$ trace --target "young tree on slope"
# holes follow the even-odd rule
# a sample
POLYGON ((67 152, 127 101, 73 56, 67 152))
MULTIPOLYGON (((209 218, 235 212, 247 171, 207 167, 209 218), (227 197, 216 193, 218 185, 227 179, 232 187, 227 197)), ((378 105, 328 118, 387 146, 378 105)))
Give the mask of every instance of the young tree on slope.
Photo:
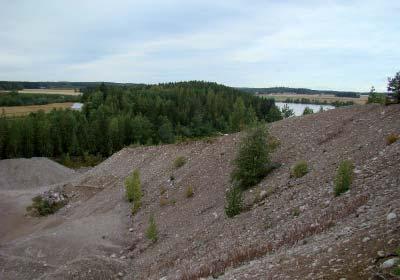
POLYGON ((400 71, 396 73, 395 77, 391 78, 389 76, 388 81, 388 91, 393 92, 395 96, 396 100, 397 98, 397 103, 400 103, 400 71))

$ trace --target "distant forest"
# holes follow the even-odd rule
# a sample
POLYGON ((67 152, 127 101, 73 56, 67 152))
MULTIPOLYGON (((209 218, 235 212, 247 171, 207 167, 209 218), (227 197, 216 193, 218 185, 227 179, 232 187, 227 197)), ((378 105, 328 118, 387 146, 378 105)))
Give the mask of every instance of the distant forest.
POLYGON ((238 89, 246 92, 256 94, 254 93, 263 94, 282 94, 286 93, 301 94, 315 95, 324 94, 330 94, 334 95, 338 97, 344 97, 359 98, 362 93, 358 92, 344 91, 320 90, 314 90, 305 88, 301 88, 279 87, 271 87, 269 88, 238 88, 238 89))
POLYGON ((0 158, 43 156, 53 157, 95 155, 108 156, 125 146, 132 144, 146 144, 173 143, 179 140, 213 135, 217 133, 225 133, 236 132, 257 121, 266 121, 271 122, 282 118, 280 111, 275 105, 273 100, 260 98, 233 88, 211 83, 193 81, 189 82, 173 83, 154 85, 119 85, 101 84, 82 89, 82 100, 85 104, 82 111, 60 110, 54 110, 47 114, 42 112, 32 113, 26 117, 12 118, 0 117, 0 158))
MULTIPOLYGON (((35 82, 13 81, 0 81, 0 90, 4 90, 9 91, 14 90, 33 89, 37 89, 44 88, 51 89, 55 88, 60 89, 77 89, 98 86, 102 84, 109 85, 141 85, 139 84, 133 84, 129 83, 125 84, 106 82, 104 83, 102 82, 67 82, 69 81, 63 82, 35 82)), ((143 85, 145 84, 140 84, 143 85)))
POLYGON ((37 105, 41 105, 53 103, 74 102, 80 102, 81 97, 77 96, 57 94, 47 94, 25 93, 18 93, 13 91, 11 92, 0 92, 0 106, 14 106, 37 105))

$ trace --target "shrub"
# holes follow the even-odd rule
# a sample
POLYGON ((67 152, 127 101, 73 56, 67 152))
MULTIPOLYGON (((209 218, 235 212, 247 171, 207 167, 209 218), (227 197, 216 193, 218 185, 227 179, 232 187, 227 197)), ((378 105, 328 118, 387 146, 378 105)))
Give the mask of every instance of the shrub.
POLYGON ((369 95, 367 103, 369 104, 372 103, 385 104, 386 100, 385 94, 381 93, 378 93, 374 92, 369 95))
POLYGON ((289 107, 286 103, 282 108, 281 110, 283 118, 288 118, 295 115, 294 112, 294 110, 289 108, 289 107))
POLYGON ((66 204, 62 202, 60 202, 50 201, 46 199, 44 199, 39 195, 32 198, 32 205, 28 206, 26 209, 31 215, 36 216, 46 216, 54 213, 64 206, 66 204))
POLYGON ((389 134, 391 135, 388 135, 386 139, 387 145, 391 145, 392 144, 398 140, 400 139, 400 136, 393 133, 389 134))
POLYGON ((141 188, 140 175, 138 170, 134 170, 134 171, 131 175, 127 177, 125 181, 126 193, 127 200, 130 202, 133 202, 132 210, 132 214, 134 214, 140 209, 141 205, 141 201, 143 194, 141 188))
POLYGON ((189 198, 193 196, 194 195, 194 191, 192 186, 190 184, 186 189, 186 193, 185 191, 186 198, 189 198))
POLYGON ((353 172, 354 166, 352 162, 348 160, 343 160, 340 164, 338 168, 337 173, 335 180, 335 184, 334 189, 335 196, 339 196, 340 194, 345 192, 349 189, 353 179, 353 172))
POLYGON ((303 115, 313 114, 314 113, 313 109, 309 108, 310 107, 305 107, 304 112, 303 110, 303 115))
POLYGON ((148 227, 146 231, 146 236, 148 239, 154 243, 158 240, 158 232, 156 223, 154 217, 154 215, 152 214, 149 219, 149 223, 148 227))
POLYGON ((174 166, 175 168, 179 168, 186 164, 187 160, 184 156, 181 156, 177 157, 174 161, 174 166))
POLYGON ((236 186, 232 186, 230 190, 226 193, 226 202, 225 211, 226 215, 230 218, 240 214, 243 209, 243 203, 242 192, 241 188, 240 188, 236 186))
POLYGON ((268 135, 266 128, 263 126, 259 126, 248 131, 244 138, 241 141, 238 153, 234 161, 234 168, 231 175, 232 181, 243 189, 245 189, 255 185, 261 181, 271 170, 270 153, 270 148, 267 141, 268 135))
POLYGON ((293 176, 297 178, 303 177, 304 175, 308 173, 308 165, 306 161, 298 161, 293 168, 292 173, 293 176))

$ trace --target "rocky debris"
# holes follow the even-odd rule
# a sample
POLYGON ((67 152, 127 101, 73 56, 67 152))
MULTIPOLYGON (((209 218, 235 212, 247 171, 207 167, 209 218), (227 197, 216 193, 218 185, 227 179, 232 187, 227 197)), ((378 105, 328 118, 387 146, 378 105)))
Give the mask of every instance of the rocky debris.
POLYGON ((397 215, 393 212, 389 213, 387 216, 387 220, 390 221, 391 221, 397 218, 397 215))
POLYGON ((392 268, 394 265, 398 263, 400 259, 398 258, 392 258, 387 260, 381 264, 381 268, 384 269, 392 268))
POLYGON ((384 251, 378 251, 377 253, 378 257, 384 257, 386 255, 384 251))
POLYGON ((62 189, 58 188, 57 189, 45 191, 42 195, 41 193, 40 195, 44 201, 45 199, 50 205, 55 204, 60 204, 58 203, 65 204, 68 202, 68 198, 66 194, 62 189))
POLYGON ((382 262, 377 260, 377 251, 394 252, 400 238, 397 218, 387 221, 387 213, 395 213, 400 206, 399 179, 400 157, 400 142, 387 146, 384 139, 387 134, 400 129, 400 106, 381 106, 369 105, 337 109, 312 115, 287 119, 270 125, 270 133, 282 142, 270 159, 282 164, 245 195, 253 199, 259 189, 264 199, 233 219, 228 219, 224 214, 225 192, 230 183, 230 175, 240 133, 216 138, 211 141, 192 141, 175 145, 151 146, 123 149, 77 179, 76 186, 91 186, 99 189, 85 201, 80 200, 60 220, 56 215, 42 221, 33 233, 0 246, 0 255, 7 255, 1 264, 0 279, 27 279, 26 275, 6 278, 17 271, 8 257, 14 255, 25 261, 17 264, 18 270, 37 270, 36 279, 73 279, 79 275, 90 276, 97 270, 106 275, 103 279, 113 279, 122 271, 124 279, 194 279, 217 276, 222 279, 370 279, 382 262), (139 169, 144 193, 142 208, 134 216, 130 216, 130 204, 124 200, 124 179, 135 169, 139 169), (358 170, 349 191, 336 198, 332 193, 337 166, 342 159, 351 159, 358 170), (314 168, 307 176, 295 180, 290 177, 290 167, 301 159, 314 168), (150 214, 154 214, 160 238, 156 244, 144 238, 150 214), (168 188, 168 198, 177 200, 175 205, 159 206, 161 188, 168 188), (176 156, 184 156, 189 159, 184 168, 172 171, 171 166, 176 156), (27 260, 36 259, 40 255, 49 265, 44 272, 42 264, 27 264, 27 260), (185 188, 190 185, 196 189, 196 196, 190 200, 185 197, 185 188), (80 258, 90 255, 103 257, 92 262, 82 262, 80 258), (76 268, 71 270, 69 262, 75 262, 76 268), (173 188, 169 180, 172 174, 174 178, 173 188), (113 258, 109 257, 113 252, 121 252, 113 258), (51 278, 52 273, 56 273, 60 278, 51 278), (383 116, 379 115, 383 109, 387 112, 383 116), (298 209, 298 215, 294 215, 294 209, 298 209))

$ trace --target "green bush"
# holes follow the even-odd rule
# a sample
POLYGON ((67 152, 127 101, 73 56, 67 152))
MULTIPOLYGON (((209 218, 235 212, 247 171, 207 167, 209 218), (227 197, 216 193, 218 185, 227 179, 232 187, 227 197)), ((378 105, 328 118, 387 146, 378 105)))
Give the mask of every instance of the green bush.
POLYGON ((270 148, 268 144, 268 134, 265 126, 259 126, 249 130, 245 136, 241 141, 238 153, 234 161, 234 168, 231 175, 231 178, 233 182, 243 189, 248 188, 257 184, 271 171, 272 167, 270 159, 270 148))
POLYGON ((297 178, 303 177, 304 175, 308 173, 308 165, 306 161, 300 161, 296 163, 292 170, 292 175, 297 178))
POLYGON ((133 202, 132 210, 132 214, 134 214, 140 209, 141 205, 141 201, 143 194, 141 188, 140 175, 138 170, 134 170, 134 171, 131 175, 126 178, 125 183, 126 193, 126 197, 129 202, 133 202))
POLYGON ((340 164, 338 168, 337 173, 335 180, 335 184, 334 189, 335 196, 338 196, 343 193, 349 190, 351 184, 353 179, 353 174, 354 166, 352 162, 348 160, 343 160, 340 164))
POLYGON ((240 188, 236 186, 232 186, 230 190, 226 193, 226 202, 225 211, 226 215, 230 218, 240 214, 243 209, 243 203, 242 192, 241 188, 240 188))
POLYGON ((303 110, 303 115, 313 114, 314 113, 313 109, 309 108, 310 107, 305 107, 304 112, 303 110))
POLYGON ((154 215, 151 215, 149 219, 149 223, 148 227, 146 231, 146 236, 148 239, 154 243, 157 242, 158 238, 158 232, 156 223, 154 217, 154 215))
POLYGON ((64 206, 66 204, 62 202, 51 202, 46 199, 44 199, 39 195, 32 198, 32 205, 28 206, 26 209, 28 213, 34 216, 46 216, 54 213, 64 206))
POLYGON ((179 168, 186 164, 187 160, 184 156, 181 156, 177 157, 174 161, 174 166, 175 168, 179 168))
POLYGON ((368 96, 368 100, 367 103, 372 103, 385 104, 386 100, 385 94, 381 93, 373 92, 368 96))

